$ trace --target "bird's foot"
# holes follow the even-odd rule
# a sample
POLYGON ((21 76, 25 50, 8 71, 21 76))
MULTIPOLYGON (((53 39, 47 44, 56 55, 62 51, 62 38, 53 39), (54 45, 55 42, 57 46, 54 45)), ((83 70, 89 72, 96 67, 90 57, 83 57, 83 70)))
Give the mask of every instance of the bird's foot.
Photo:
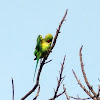
POLYGON ((47 50, 48 53, 53 51, 50 49, 47 50))

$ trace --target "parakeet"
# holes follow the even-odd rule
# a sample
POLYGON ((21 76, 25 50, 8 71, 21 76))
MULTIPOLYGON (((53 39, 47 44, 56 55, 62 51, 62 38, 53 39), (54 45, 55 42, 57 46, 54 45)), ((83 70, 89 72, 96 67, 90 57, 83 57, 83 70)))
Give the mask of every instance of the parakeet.
MULTIPOLYGON (((40 34, 37 38, 37 43, 34 53, 34 55, 37 57, 33 60, 37 60, 35 69, 34 76, 35 78, 35 75, 38 63, 40 58, 46 57, 44 56, 46 55, 48 50, 51 46, 51 45, 53 38, 52 34, 47 34, 43 40, 41 35, 40 34)), ((34 77, 33 80, 34 82, 34 77)))

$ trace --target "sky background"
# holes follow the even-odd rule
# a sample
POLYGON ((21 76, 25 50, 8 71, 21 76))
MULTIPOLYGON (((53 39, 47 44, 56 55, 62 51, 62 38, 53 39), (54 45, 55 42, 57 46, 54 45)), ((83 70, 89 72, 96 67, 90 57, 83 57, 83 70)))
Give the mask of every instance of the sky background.
MULTIPOLYGON (((48 58, 48 60, 53 59, 53 61, 49 63, 44 66, 40 78, 40 91, 39 96, 37 100, 47 100, 52 97, 53 97, 54 93, 54 89, 57 85, 56 77, 59 77, 59 71, 61 67, 61 63, 63 62, 64 55, 66 55, 65 67, 63 73, 66 77, 61 86, 58 93, 61 93, 63 90, 63 83, 67 89, 68 96, 72 96, 77 97, 77 93, 82 98, 88 97, 84 91, 80 87, 77 83, 73 74, 72 71, 73 68, 79 78, 85 87, 86 85, 82 76, 79 57, 79 50, 82 44, 84 49, 82 51, 85 70, 88 80, 93 87, 96 92, 98 91, 98 86, 100 83, 97 78, 100 78, 100 20, 100 0, 1 0, 0 3, 0 100, 12 100, 12 89, 11 78, 15 79, 14 80, 15 90, 15 100, 19 100, 34 86, 35 82, 33 82, 33 77, 36 64, 36 61, 34 61, 34 52, 36 44, 36 40, 38 35, 42 35, 44 38, 47 33, 55 35, 60 22, 65 13, 66 9, 68 9, 68 13, 64 22, 61 28, 61 32, 58 37, 57 42, 52 52, 48 58)), ((32 100, 36 93, 37 90, 29 96, 26 100, 32 100)), ((66 100, 65 94, 56 99, 59 100, 66 100)), ((38 67, 39 69, 39 64, 38 67)))

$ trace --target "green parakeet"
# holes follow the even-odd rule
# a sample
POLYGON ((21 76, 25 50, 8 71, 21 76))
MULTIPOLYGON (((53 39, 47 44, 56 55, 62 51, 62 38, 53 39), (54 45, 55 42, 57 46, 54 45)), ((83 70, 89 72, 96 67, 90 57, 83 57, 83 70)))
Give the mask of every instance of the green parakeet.
MULTIPOLYGON (((53 37, 52 34, 47 34, 43 40, 41 35, 40 34, 37 38, 37 43, 34 53, 34 55, 37 57, 33 60, 37 60, 35 69, 34 76, 35 78, 35 75, 38 63, 40 58, 46 57, 44 56, 46 55, 48 50, 51 46, 52 41, 53 37)), ((33 80, 34 82, 34 77, 33 80)))

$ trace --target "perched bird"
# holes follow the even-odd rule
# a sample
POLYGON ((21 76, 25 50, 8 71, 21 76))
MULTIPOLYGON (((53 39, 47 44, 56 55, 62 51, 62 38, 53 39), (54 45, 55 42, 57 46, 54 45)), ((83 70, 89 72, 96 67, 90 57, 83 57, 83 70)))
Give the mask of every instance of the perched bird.
MULTIPOLYGON (((40 59, 44 57, 45 57, 45 56, 47 53, 48 49, 50 49, 53 38, 52 34, 47 34, 43 40, 41 35, 40 34, 37 38, 37 43, 34 53, 35 57, 36 56, 34 60, 37 60, 35 69, 34 76, 35 78, 35 75, 37 67, 39 60, 40 59)), ((33 80, 34 82, 34 77, 33 80)))

